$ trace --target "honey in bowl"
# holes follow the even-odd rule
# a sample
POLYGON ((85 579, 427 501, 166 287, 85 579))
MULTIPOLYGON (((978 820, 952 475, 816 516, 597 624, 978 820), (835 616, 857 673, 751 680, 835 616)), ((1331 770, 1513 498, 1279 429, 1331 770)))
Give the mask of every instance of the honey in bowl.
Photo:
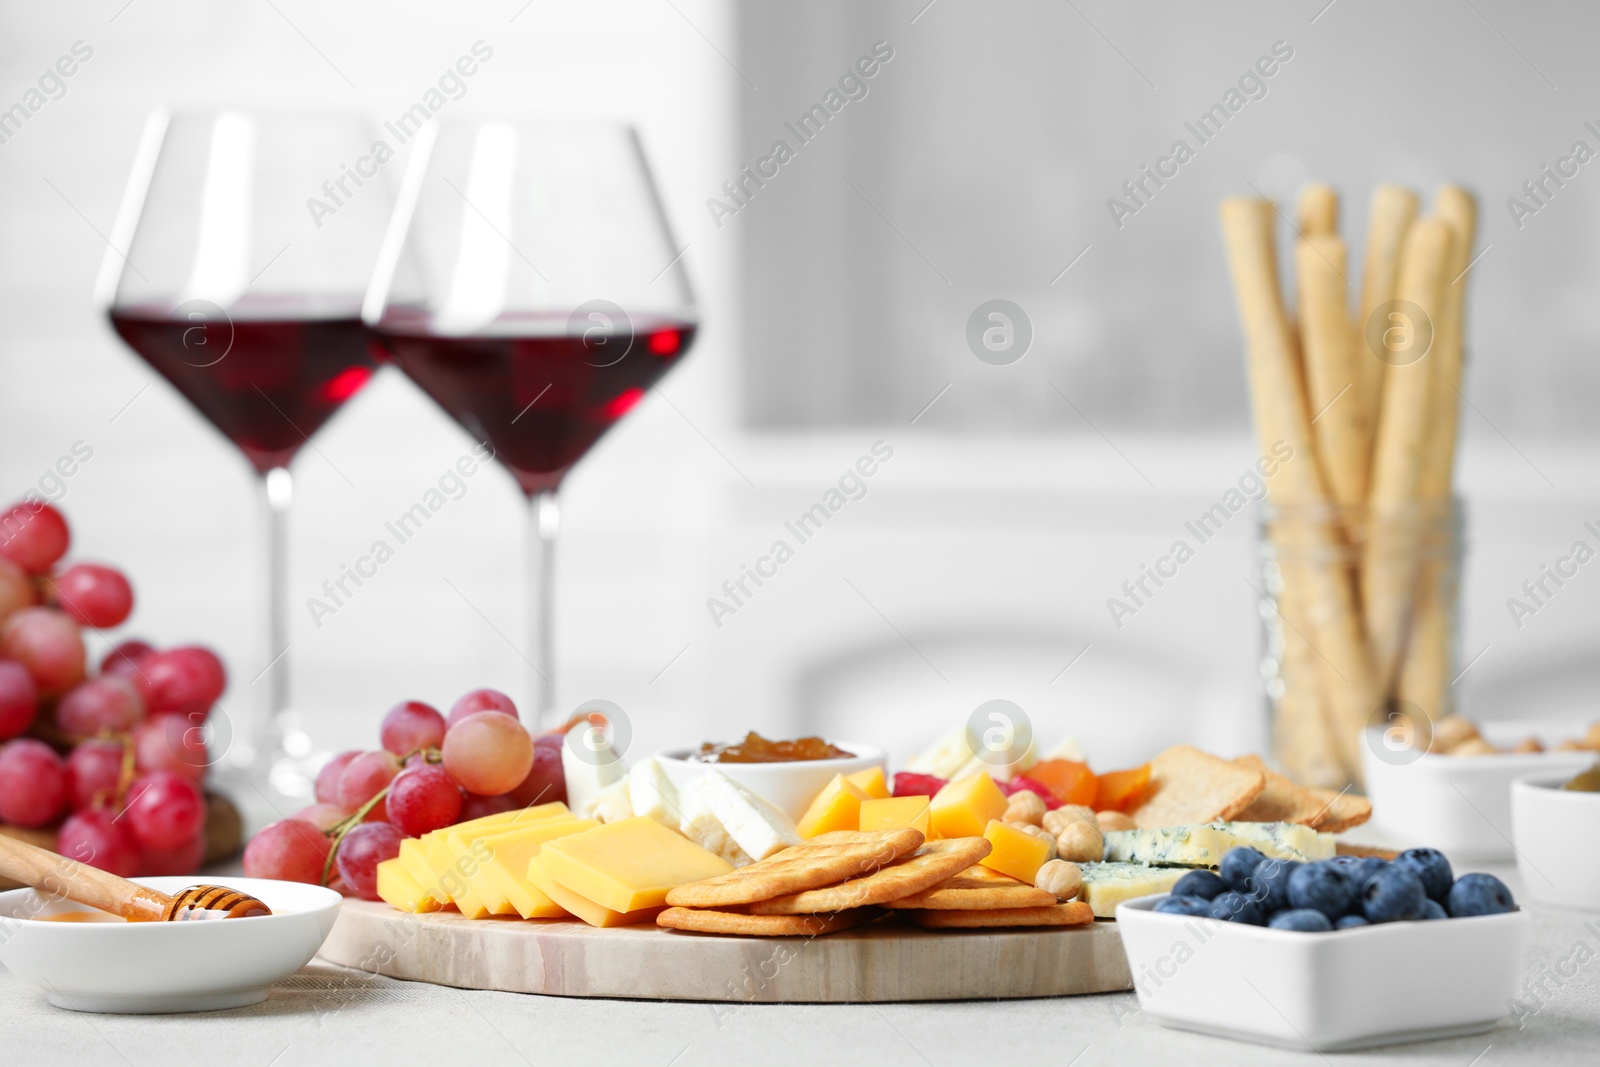
POLYGON ((122 917, 101 911, 75 910, 37 916, 39 920, 46 921, 73 923, 104 923, 109 922, 122 923, 126 921, 122 917))
POLYGON ((699 752, 690 757, 693 761, 709 763, 761 763, 794 762, 844 758, 851 758, 855 755, 817 737, 807 737, 791 740, 770 740, 751 730, 741 741, 721 743, 703 742, 699 752))

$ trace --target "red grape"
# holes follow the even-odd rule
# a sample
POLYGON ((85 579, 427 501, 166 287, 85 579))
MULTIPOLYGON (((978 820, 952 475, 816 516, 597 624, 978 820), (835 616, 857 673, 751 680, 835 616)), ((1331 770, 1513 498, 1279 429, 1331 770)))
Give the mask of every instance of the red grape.
MULTIPOLYGON (((347 811, 354 813, 390 784, 399 772, 399 761, 392 753, 378 751, 362 753, 348 763, 339 776, 337 805, 347 811)), ((385 808, 381 801, 369 814, 369 818, 385 808)))
POLYGON ((506 694, 493 689, 481 688, 470 691, 453 704, 446 724, 452 727, 466 716, 485 711, 501 712, 516 718, 518 714, 515 704, 506 694))
POLYGON ((315 825, 294 819, 287 819, 268 825, 251 839, 244 850, 243 867, 245 876, 294 881, 317 885, 322 883, 323 870, 332 845, 331 840, 315 825))
POLYGON ((534 739, 534 761, 525 779, 510 793, 520 807, 566 800, 565 777, 562 764, 561 754, 563 739, 560 735, 540 735, 534 739))
POLYGON ((947 780, 936 776, 906 771, 902 771, 895 774, 892 781, 892 796, 897 797, 917 795, 934 796, 947 784, 947 780))
POLYGON ((495 795, 509 792, 523 782, 532 767, 534 756, 532 739, 517 719, 500 713, 485 711, 464 717, 448 730, 442 747, 445 769, 468 791, 482 795, 495 795))
POLYGON ((175 712, 185 714, 206 714, 226 688, 226 672, 218 657, 208 649, 197 646, 185 646, 153 653, 139 663, 138 682, 144 694, 148 711, 152 714, 175 712))
POLYGON ((127 731, 144 718, 144 702, 137 686, 126 678, 113 676, 89 679, 76 686, 61 699, 56 708, 57 725, 70 737, 79 738, 94 736, 104 731, 127 731))
POLYGON ((133 591, 127 579, 120 571, 108 566, 90 563, 80 563, 72 566, 51 580, 50 585, 53 600, 67 615, 83 625, 96 628, 109 628, 122 624, 131 613, 133 605, 133 591))
POLYGON ((157 650, 148 643, 139 639, 129 639, 116 644, 101 660, 99 669, 102 675, 111 674, 132 677, 136 677, 138 673, 137 667, 147 657, 157 650))
POLYGON ((12 614, 0 627, 0 656, 16 660, 26 667, 43 694, 50 695, 64 692, 84 677, 86 653, 77 624, 56 609, 41 606, 25 608, 12 614))
POLYGON ((354 828, 341 841, 336 858, 336 864, 341 876, 356 896, 370 900, 378 900, 376 889, 376 869, 379 863, 397 856, 404 836, 398 828, 387 822, 371 822, 354 828))
POLYGON ((190 779, 168 771, 159 771, 134 781, 123 814, 141 848, 157 850, 176 850, 201 831, 205 816, 205 800, 199 788, 190 779))
POLYGON ((461 823, 491 815, 504 813, 522 807, 510 793, 494 796, 482 796, 469 794, 463 802, 458 819, 461 823))
POLYGON ((348 814, 332 804, 316 803, 298 810, 291 818, 297 820, 313 824, 323 830, 329 830, 348 817, 348 814))
POLYGON ((138 865, 140 876, 171 876, 191 874, 198 870, 204 859, 205 849, 205 838, 203 833, 198 833, 171 849, 141 848, 138 865))
POLYGON ((36 592, 32 581, 28 574, 22 567, 8 559, 0 557, 0 620, 25 607, 34 605, 37 601, 36 592))
POLYGON ((117 820, 109 808, 86 808, 68 816, 59 829, 56 851, 64 856, 123 877, 130 877, 138 873, 139 853, 137 846, 123 823, 117 820))
POLYGON ((422 748, 438 747, 443 740, 446 728, 445 719, 437 710, 424 702, 408 701, 395 705, 384 717, 379 731, 383 748, 399 757, 422 748))
POLYGON ((124 752, 122 743, 112 740, 92 739, 80 743, 70 752, 65 761, 68 780, 69 803, 76 811, 93 807, 97 798, 115 798, 121 781, 124 752))
POLYGON ((315 780, 314 795, 317 802, 335 805, 339 805, 338 786, 340 777, 345 767, 358 756, 362 754, 360 750, 347 750, 334 756, 322 767, 315 780))
POLYGON ((44 742, 28 738, 20 738, 0 745, 0 821, 26 827, 42 826, 51 822, 63 811, 67 798, 67 771, 61 758, 44 742))
POLYGON ((23 665, 13 660, 0 659, 0 740, 5 740, 25 732, 32 724, 36 715, 38 702, 38 692, 32 677, 23 665))
POLYGON ((414 837, 454 824, 459 818, 463 800, 461 789, 444 769, 434 764, 425 764, 403 771, 392 783, 385 801, 390 821, 406 835, 414 837))
POLYGON ((22 502, 0 514, 0 556, 12 561, 34 574, 43 574, 66 553, 70 543, 70 536, 66 522, 59 512, 49 504, 22 502))
POLYGON ((143 774, 164 771, 195 779, 203 777, 210 763, 203 730, 199 723, 183 716, 165 715, 146 719, 133 728, 136 765, 143 774))

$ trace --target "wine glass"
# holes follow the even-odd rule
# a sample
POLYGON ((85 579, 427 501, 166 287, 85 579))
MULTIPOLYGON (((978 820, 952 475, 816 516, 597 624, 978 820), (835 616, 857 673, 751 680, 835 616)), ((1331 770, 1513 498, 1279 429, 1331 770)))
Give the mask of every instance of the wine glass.
POLYGON ((266 639, 251 676, 264 681, 263 712, 248 729, 236 729, 225 757, 234 770, 260 775, 289 797, 310 794, 311 738, 289 703, 286 541, 292 482, 289 465, 301 446, 370 379, 380 355, 358 313, 394 201, 378 168, 389 158, 363 120, 323 115, 260 116, 231 111, 174 115, 159 110, 148 119, 100 278, 99 299, 117 333, 246 456, 260 480, 264 502, 266 639))
POLYGON ((530 601, 529 663, 534 725, 550 725, 554 707, 553 558, 558 521, 557 490, 566 473, 689 349, 698 323, 679 248, 669 232, 637 135, 629 125, 486 121, 429 127, 418 137, 363 313, 394 362, 510 471, 531 503, 530 576, 536 587, 530 601))

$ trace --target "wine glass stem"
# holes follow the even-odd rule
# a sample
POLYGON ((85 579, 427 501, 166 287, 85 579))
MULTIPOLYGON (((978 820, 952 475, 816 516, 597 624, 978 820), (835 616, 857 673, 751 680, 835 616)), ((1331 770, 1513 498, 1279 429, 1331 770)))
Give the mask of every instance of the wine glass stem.
POLYGON ((286 733, 291 725, 283 720, 289 703, 287 566, 288 514, 292 499, 292 479, 287 467, 276 467, 267 472, 264 481, 265 514, 267 630, 265 681, 265 713, 260 720, 256 749, 256 759, 270 762, 285 750, 286 733))
POLYGON ((529 576, 535 587, 530 598, 530 687, 535 696, 533 725, 537 728, 549 728, 558 724, 555 719, 554 573, 555 546, 559 525, 559 506, 555 490, 544 490, 535 494, 531 501, 531 522, 529 576))

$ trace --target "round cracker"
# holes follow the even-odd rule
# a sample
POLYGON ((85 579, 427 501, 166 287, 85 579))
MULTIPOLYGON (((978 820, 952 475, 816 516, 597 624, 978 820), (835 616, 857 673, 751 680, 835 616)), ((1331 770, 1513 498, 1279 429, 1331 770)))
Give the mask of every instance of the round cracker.
POLYGON ((882 831, 837 831, 820 835, 753 864, 713 878, 674 887, 667 893, 666 902, 674 907, 723 907, 747 904, 835 884, 845 880, 867 875, 915 850, 925 842, 922 834, 913 828, 882 831))
POLYGON ((751 904, 749 912, 755 915, 787 915, 825 913, 894 901, 935 886, 984 858, 993 845, 981 836, 928 841, 911 853, 868 875, 823 888, 785 895, 751 904))
POLYGON ((884 903, 888 907, 898 909, 969 910, 1010 909, 1046 906, 1057 902, 1053 893, 1019 882, 1008 884, 957 878, 918 893, 884 903))
POLYGON ((694 932, 749 936, 819 936, 865 924, 883 913, 877 908, 858 908, 825 915, 754 915, 710 909, 670 907, 656 917, 657 926, 694 932))
POLYGON ((1075 901, 1044 906, 955 911, 951 910, 912 910, 899 912, 918 925, 927 928, 982 928, 1017 927, 1079 926, 1092 924, 1094 920, 1093 909, 1088 903, 1075 901))

